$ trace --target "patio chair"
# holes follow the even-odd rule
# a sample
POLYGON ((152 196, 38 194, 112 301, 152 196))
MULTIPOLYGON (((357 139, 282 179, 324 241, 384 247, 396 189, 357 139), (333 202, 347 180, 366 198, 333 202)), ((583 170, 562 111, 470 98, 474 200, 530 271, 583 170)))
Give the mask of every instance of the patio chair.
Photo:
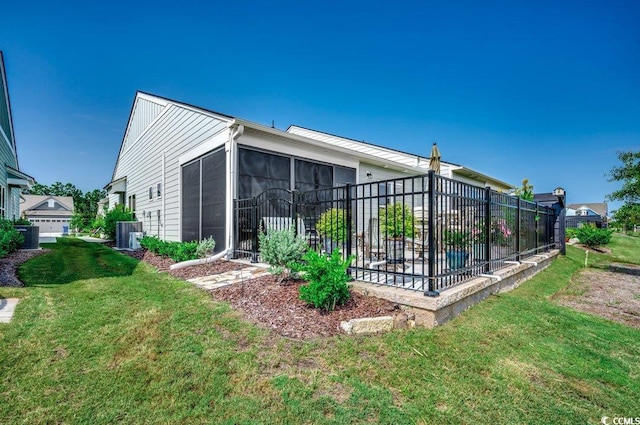
POLYGON ((365 263, 367 260, 371 261, 375 260, 379 261, 384 260, 386 253, 383 239, 381 238, 380 233, 379 218, 370 218, 368 227, 364 234, 364 241, 363 245, 364 249, 364 255, 365 263))

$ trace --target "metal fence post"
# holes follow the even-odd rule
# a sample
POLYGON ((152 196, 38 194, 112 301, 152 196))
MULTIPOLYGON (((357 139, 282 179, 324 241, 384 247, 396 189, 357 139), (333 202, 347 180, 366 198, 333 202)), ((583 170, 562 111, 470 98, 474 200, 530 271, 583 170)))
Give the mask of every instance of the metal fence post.
POLYGON ((351 194, 351 184, 347 184, 346 187, 345 206, 347 223, 346 224, 346 233, 347 231, 346 240, 346 247, 345 258, 348 258, 349 255, 351 255, 352 245, 352 232, 353 234, 352 225, 352 217, 351 194))
POLYGON ((538 253, 539 239, 539 231, 538 227, 539 217, 539 206, 537 202, 536 203, 536 211, 534 219, 535 225, 535 252, 538 253))
POLYGON ((426 296, 434 297, 439 296, 439 292, 436 291, 436 257, 435 234, 435 217, 436 213, 435 208, 435 182, 436 178, 434 170, 429 170, 427 178, 428 178, 428 258, 428 288, 425 292, 426 296))
POLYGON ((253 213, 253 231, 252 252, 252 256, 251 263, 258 263, 258 246, 259 218, 257 202, 257 198, 253 197, 251 202, 253 213))
POLYGON ((485 264, 485 273, 491 273, 491 189, 488 185, 485 188, 485 210, 484 214, 485 228, 485 247, 484 245, 486 263, 485 264))
POLYGON ((521 200, 518 196, 517 200, 516 219, 516 261, 520 261, 521 257, 521 216, 522 218, 521 211, 521 200))

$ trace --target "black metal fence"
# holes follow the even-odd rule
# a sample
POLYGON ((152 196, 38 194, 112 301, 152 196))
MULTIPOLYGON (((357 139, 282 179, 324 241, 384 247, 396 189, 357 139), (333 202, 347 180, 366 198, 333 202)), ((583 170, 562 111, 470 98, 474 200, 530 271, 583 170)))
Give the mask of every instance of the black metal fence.
POLYGON ((607 228, 607 223, 599 216, 566 216, 565 220, 566 228, 577 228, 581 226, 585 223, 594 225, 598 228, 607 228))
POLYGON ((554 236, 555 213, 553 209, 506 194, 443 177, 431 172, 425 175, 304 192, 294 192, 278 189, 267 191, 254 198, 237 200, 235 204, 235 256, 255 261, 259 259, 258 233, 275 229, 280 230, 292 228, 306 239, 311 249, 330 251, 337 248, 345 255, 354 255, 350 272, 355 279, 419 291, 431 295, 480 275, 489 274, 500 268, 556 246, 554 236))

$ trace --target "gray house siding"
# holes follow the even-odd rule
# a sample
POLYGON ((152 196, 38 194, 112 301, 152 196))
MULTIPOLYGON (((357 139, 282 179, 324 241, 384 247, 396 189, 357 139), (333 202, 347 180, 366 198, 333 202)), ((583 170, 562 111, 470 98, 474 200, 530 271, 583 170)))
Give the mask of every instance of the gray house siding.
MULTIPOLYGON (((193 149, 218 133, 227 129, 226 122, 190 109, 170 104, 164 112, 154 120, 148 121, 151 115, 134 113, 130 127, 142 128, 141 122, 150 121, 154 124, 142 131, 135 141, 125 140, 114 176, 114 180, 127 176, 126 199, 133 194, 136 198, 136 215, 143 223, 144 230, 149 234, 158 236, 164 239, 177 241, 181 239, 180 230, 180 170, 179 157, 185 152, 193 149), (158 183, 161 187, 160 197, 157 193, 158 183), (148 196, 151 187, 153 196, 148 196)), ((129 132, 128 138, 133 137, 134 133, 129 132)))

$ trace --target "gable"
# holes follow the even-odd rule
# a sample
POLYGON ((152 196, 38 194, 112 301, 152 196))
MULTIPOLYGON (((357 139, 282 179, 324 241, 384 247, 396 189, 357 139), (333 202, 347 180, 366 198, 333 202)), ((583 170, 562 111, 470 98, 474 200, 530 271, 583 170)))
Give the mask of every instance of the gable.
POLYGON ((160 114, 166 107, 168 103, 140 94, 135 99, 130 119, 123 142, 122 147, 123 152, 129 149, 136 141, 145 130, 160 114))

